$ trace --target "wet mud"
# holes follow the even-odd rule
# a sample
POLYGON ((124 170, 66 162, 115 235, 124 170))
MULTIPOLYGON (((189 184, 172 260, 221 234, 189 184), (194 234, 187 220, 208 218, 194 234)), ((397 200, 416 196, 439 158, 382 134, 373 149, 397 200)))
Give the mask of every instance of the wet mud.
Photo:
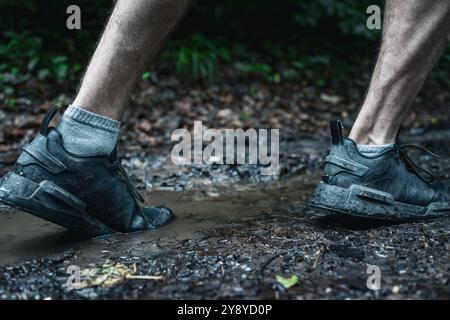
POLYGON ((146 250, 140 246, 146 241, 159 241, 163 246, 165 242, 191 240, 200 237, 209 230, 231 224, 242 226, 251 221, 258 220, 258 216, 270 214, 285 209, 312 192, 319 176, 303 176, 292 181, 274 183, 262 188, 243 186, 237 186, 233 189, 218 190, 214 194, 206 190, 195 191, 193 190, 176 193, 168 191, 155 191, 146 196, 146 205, 167 205, 176 213, 177 219, 169 225, 159 230, 143 232, 97 240, 86 240, 63 228, 34 216, 12 209, 0 216, 0 265, 5 265, 33 257, 60 253, 66 250, 80 250, 80 256, 87 260, 91 257, 95 257, 103 251, 109 253, 113 243, 115 252, 126 250, 133 253, 146 250))
MULTIPOLYGON (((158 168, 159 176, 146 194, 146 203, 152 205, 167 204, 177 213, 177 220, 163 229, 98 239, 87 240, 43 220, 4 206, 0 207, 0 299, 203 299, 207 298, 264 299, 450 299, 450 219, 408 224, 394 224, 364 219, 356 219, 316 211, 307 207, 306 202, 320 178, 320 160, 325 148, 318 148, 315 165, 309 160, 300 160, 306 167, 273 181, 251 183, 244 179, 234 184, 215 183, 200 171, 196 176, 190 168, 192 179, 197 179, 192 188, 183 186, 180 192, 166 189, 171 169, 158 168), (91 286, 71 290, 67 285, 69 266, 76 265, 82 269, 101 266, 108 260, 131 267, 142 278, 124 279, 111 287, 91 286), (367 285, 369 279, 368 266, 376 266, 380 272, 380 290, 371 290, 367 285), (277 275, 288 278, 295 275, 298 281, 287 290, 277 279, 277 275), (163 280, 146 279, 148 276, 157 276, 163 280)), ((431 138, 420 142, 441 155, 439 159, 420 157, 419 164, 434 171, 437 178, 449 183, 449 140, 431 138)), ((295 163, 289 168, 299 168, 295 163)))

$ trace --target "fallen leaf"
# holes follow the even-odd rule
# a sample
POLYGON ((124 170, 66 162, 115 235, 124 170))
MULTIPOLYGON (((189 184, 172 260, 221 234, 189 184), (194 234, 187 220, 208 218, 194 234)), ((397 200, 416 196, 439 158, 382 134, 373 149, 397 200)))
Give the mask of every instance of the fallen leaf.
POLYGON ((135 275, 137 268, 136 264, 131 268, 123 264, 108 260, 100 267, 92 267, 84 269, 80 272, 83 280, 75 287, 78 289, 94 286, 108 287, 112 287, 126 280, 164 280, 164 276, 140 275, 135 275))
POLYGON ((282 276, 278 275, 276 277, 276 281, 281 284, 284 288, 288 289, 297 284, 298 282, 298 277, 295 275, 290 276, 292 277, 286 278, 282 276))

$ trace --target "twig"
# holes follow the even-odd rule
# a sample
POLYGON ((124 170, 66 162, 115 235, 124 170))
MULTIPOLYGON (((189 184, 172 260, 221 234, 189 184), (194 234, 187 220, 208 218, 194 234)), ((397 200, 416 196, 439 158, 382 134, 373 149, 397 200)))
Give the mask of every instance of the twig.
POLYGON ((319 259, 324 251, 325 247, 323 244, 321 244, 319 249, 315 254, 315 258, 312 268, 313 272, 316 269, 319 259))
POLYGON ((164 280, 164 278, 163 276, 159 276, 141 275, 126 275, 125 277, 126 279, 141 280, 164 280))

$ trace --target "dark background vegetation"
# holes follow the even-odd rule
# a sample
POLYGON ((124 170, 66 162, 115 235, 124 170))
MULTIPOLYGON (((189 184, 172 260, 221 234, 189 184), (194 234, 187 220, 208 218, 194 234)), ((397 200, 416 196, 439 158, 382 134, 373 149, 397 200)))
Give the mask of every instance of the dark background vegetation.
MULTIPOLYGON (((373 4, 384 5, 382 0, 320 0, 316 1, 296 0, 241 0, 219 1, 197 0, 190 11, 153 66, 143 77, 148 78, 154 73, 171 73, 187 81, 213 82, 230 73, 239 77, 257 77, 263 81, 277 83, 293 80, 307 81, 318 87, 326 86, 338 89, 346 86, 348 79, 360 78, 371 71, 379 44, 380 32, 366 29, 366 6, 373 4)), ((0 0, 1 22, 0 62, 1 106, 13 108, 22 97, 32 98, 36 88, 22 86, 31 80, 44 81, 52 84, 55 91, 65 90, 73 93, 92 52, 113 5, 113 1, 103 0, 0 0), (68 30, 65 25, 67 17, 66 9, 69 4, 78 4, 82 11, 82 30, 68 30)), ((450 54, 448 50, 432 74, 431 85, 449 87, 448 73, 450 69, 450 54)))

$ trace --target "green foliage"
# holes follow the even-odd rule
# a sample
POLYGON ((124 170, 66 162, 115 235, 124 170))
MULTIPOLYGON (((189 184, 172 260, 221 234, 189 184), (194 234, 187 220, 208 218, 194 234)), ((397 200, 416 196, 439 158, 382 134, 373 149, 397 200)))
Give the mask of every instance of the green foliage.
POLYGON ((230 53, 226 48, 218 45, 213 41, 198 33, 196 33, 188 37, 179 41, 175 41, 166 53, 165 59, 175 59, 175 70, 177 74, 183 77, 187 77, 194 80, 201 80, 212 81, 215 76, 216 76, 220 62, 228 62, 230 58, 230 53), (175 56, 170 54, 176 51, 175 56))
POLYGON ((43 50, 42 41, 40 37, 30 35, 28 32, 17 33, 11 32, 5 32, 3 36, 6 41, 0 44, 0 73, 0 80, 2 84, 15 84, 25 82, 32 76, 36 76, 41 80, 51 78, 61 85, 67 80, 67 77, 77 77, 81 69, 81 65, 76 63, 69 63, 67 55, 56 55, 50 52, 43 50))
POLYGON ((268 77, 272 74, 272 68, 269 64, 265 63, 251 62, 236 62, 234 65, 235 68, 243 74, 246 75, 254 75, 268 77))
POLYGON ((374 58, 380 32, 366 29, 367 6, 374 4, 384 5, 382 0, 320 0, 316 1, 296 0, 274 0, 270 1, 250 0, 245 1, 231 0, 226 2, 218 3, 199 1, 194 3, 194 17, 203 17, 203 25, 214 26, 220 24, 216 31, 224 34, 225 40, 217 41, 205 31, 203 37, 198 34, 184 39, 177 50, 179 56, 170 58, 176 61, 175 70, 178 74, 191 79, 213 79, 220 64, 232 61, 231 66, 243 76, 250 77, 259 77, 267 81, 277 83, 284 81, 298 79, 308 79, 318 86, 331 85, 336 87, 345 84, 345 78, 362 72, 358 67, 363 59, 374 58), (228 52, 227 58, 223 59, 217 52, 228 52), (359 54, 347 55, 350 50, 359 54))
MULTIPOLYGON (((174 73, 187 80, 212 82, 228 68, 233 68, 241 77, 253 77, 275 83, 304 79, 317 86, 344 86, 350 78, 360 77, 374 61, 379 42, 380 32, 366 29, 367 6, 375 4, 383 6, 383 0, 245 0, 232 0, 220 2, 204 0, 196 0, 181 29, 168 43, 157 62, 155 71, 174 73)), ((33 0, 1 0, 0 7, 2 11, 0 51, 0 82, 6 103, 13 107, 16 103, 16 87, 32 78, 48 81, 73 90, 81 75, 82 67, 87 63, 112 3, 108 0, 91 1, 87 0, 44 0, 37 2, 33 0), (71 4, 78 4, 82 9, 82 30, 73 32, 59 26, 65 22, 65 8, 71 4)), ((450 83, 448 75, 450 68, 450 53, 448 49, 440 60, 431 77, 431 83, 448 87, 450 83)), ((147 71, 141 78, 150 79, 153 75, 147 71)))
MULTIPOLYGON (((40 80, 46 80, 62 86, 71 86, 78 81, 81 74, 82 68, 80 63, 70 61, 66 55, 59 55, 44 49, 42 38, 32 35, 27 31, 19 33, 11 32, 4 32, 2 37, 4 41, 0 42, 0 85, 2 88, 4 102, 7 107, 15 108, 18 93, 16 88, 21 86, 33 78, 40 80)), ((27 94, 26 90, 19 93, 27 94)))

